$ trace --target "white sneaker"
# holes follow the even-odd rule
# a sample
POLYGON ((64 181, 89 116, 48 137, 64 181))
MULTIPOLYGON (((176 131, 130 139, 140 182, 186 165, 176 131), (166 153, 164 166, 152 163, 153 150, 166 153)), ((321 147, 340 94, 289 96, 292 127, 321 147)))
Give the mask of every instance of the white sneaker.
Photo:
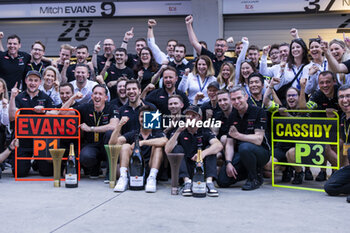
POLYGON ((113 191, 116 192, 123 192, 127 189, 128 183, 128 177, 124 176, 120 176, 120 178, 119 178, 117 183, 113 191))
POLYGON ((145 188, 145 192, 153 193, 156 192, 156 182, 157 182, 155 177, 151 177, 151 175, 147 180, 147 182, 145 188))

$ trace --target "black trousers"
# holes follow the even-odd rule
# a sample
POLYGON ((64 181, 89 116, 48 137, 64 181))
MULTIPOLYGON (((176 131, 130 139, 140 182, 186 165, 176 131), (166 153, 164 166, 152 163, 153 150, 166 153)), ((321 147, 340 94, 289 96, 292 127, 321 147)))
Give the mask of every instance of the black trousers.
POLYGON ((329 195, 334 196, 342 194, 350 194, 350 165, 347 166, 342 168, 334 173, 329 179, 324 186, 325 191, 329 194, 329 195))
POLYGON ((108 161, 106 152, 104 146, 106 144, 108 144, 112 131, 107 131, 104 135, 102 140, 97 143, 93 143, 85 144, 81 150, 80 153, 80 162, 83 167, 94 170, 99 169, 100 165, 100 162, 103 161, 107 160, 108 161))
MULTIPOLYGON (((191 180, 193 176, 196 163, 195 161, 191 160, 191 158, 187 157, 185 155, 181 162, 179 172, 179 178, 189 177, 191 180)), ((216 155, 208 155, 203 159, 204 167, 205 177, 212 177, 217 180, 217 173, 216 164, 217 160, 216 155)), ((181 146, 177 145, 173 150, 172 152, 177 153, 183 152, 183 148, 181 146)))
POLYGON ((257 179, 257 172, 261 170, 265 164, 269 161, 270 156, 269 151, 262 147, 248 142, 240 144, 238 148, 238 152, 236 152, 232 164, 235 168, 238 174, 236 178, 232 177, 228 177, 226 171, 226 165, 221 168, 219 174, 217 182, 220 187, 227 187, 239 181, 246 179, 246 178, 251 179, 257 179))
MULTIPOLYGON (((53 176, 53 165, 51 161, 50 162, 45 160, 36 160, 37 166, 38 166, 39 174, 42 176, 53 176)), ((20 177, 24 177, 28 176, 31 166, 31 160, 17 160, 17 176, 20 177)), ((18 157, 32 157, 33 155, 33 151, 32 149, 24 148, 19 148, 18 151, 18 157)), ((15 174, 15 160, 13 160, 12 163, 12 173, 15 174)))

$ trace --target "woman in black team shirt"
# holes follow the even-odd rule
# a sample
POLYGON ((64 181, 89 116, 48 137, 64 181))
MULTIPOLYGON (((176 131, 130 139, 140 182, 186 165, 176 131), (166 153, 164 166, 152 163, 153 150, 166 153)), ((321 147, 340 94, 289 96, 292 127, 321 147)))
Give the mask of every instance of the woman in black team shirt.
POLYGON ((158 64, 156 63, 151 50, 147 47, 141 48, 140 55, 134 68, 135 77, 137 77, 137 78, 141 84, 141 88, 142 90, 150 83, 153 76, 157 71, 158 69, 158 64))

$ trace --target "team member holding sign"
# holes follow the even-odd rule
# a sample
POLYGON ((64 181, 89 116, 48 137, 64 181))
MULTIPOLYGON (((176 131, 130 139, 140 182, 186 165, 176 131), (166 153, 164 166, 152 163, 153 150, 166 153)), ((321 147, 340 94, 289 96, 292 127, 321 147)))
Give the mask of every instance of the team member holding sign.
MULTIPOLYGON (((350 148, 349 144, 350 140, 349 138, 350 128, 350 85, 344 85, 339 88, 338 93, 338 101, 339 105, 344 113, 341 118, 341 127, 340 132, 341 136, 344 141, 343 151, 343 155, 348 156, 349 158, 350 152, 350 148)), ((324 187, 325 190, 328 194, 333 196, 341 194, 350 194, 350 167, 348 159, 345 158, 347 166, 344 167, 338 171, 337 171, 331 176, 327 182, 324 187)), ((348 202, 350 202, 350 195, 347 199, 348 202)))

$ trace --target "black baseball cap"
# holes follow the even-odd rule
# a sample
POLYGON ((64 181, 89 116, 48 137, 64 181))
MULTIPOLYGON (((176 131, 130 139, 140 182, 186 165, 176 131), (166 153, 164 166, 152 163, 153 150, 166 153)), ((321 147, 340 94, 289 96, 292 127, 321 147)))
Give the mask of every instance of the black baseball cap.
POLYGON ((185 114, 190 111, 195 113, 201 116, 202 118, 202 111, 200 107, 194 105, 190 105, 184 112, 184 114, 185 114))
POLYGON ((31 75, 35 75, 41 79, 42 79, 42 76, 40 72, 36 70, 31 70, 26 74, 26 78, 31 75))
POLYGON ((220 89, 219 84, 217 81, 214 81, 208 84, 210 85, 207 86, 207 90, 209 87, 215 87, 218 91, 220 89))

